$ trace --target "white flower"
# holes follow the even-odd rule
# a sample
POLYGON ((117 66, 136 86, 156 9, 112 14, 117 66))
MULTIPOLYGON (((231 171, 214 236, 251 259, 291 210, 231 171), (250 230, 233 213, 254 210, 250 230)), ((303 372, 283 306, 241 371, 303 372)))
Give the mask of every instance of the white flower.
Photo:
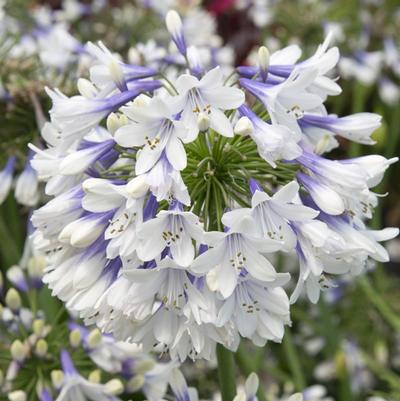
POLYGON ((88 52, 99 60, 100 64, 95 65, 90 68, 90 79, 98 88, 106 88, 109 92, 117 87, 120 91, 124 91, 128 90, 127 82, 137 79, 149 77, 155 75, 156 71, 151 68, 126 64, 122 62, 109 51, 103 43, 100 40, 97 45, 90 42, 86 45, 86 49, 88 52))
POLYGON ((182 179, 180 172, 172 167, 164 153, 159 160, 149 172, 145 174, 147 184, 149 185, 152 192, 156 197, 158 201, 166 200, 170 201, 175 199, 185 205, 190 205, 190 197, 187 188, 182 179))
POLYGON ((53 102, 53 106, 50 112, 52 122, 61 129, 61 135, 66 140, 72 140, 81 138, 93 128, 110 113, 136 97, 143 91, 147 90, 151 91, 159 87, 159 81, 134 81, 128 85, 128 90, 108 97, 102 97, 100 93, 94 100, 83 96, 74 96, 70 98, 67 97, 57 90, 56 91, 46 88, 48 94, 51 98, 53 102))
POLYGON ((241 106, 239 109, 240 114, 248 117, 252 124, 254 129, 249 134, 257 145, 258 151, 261 157, 268 162, 271 166, 276 167, 275 161, 280 160, 293 160, 302 154, 302 149, 297 143, 300 139, 300 137, 284 126, 279 124, 268 124, 259 118, 246 106, 241 106))
POLYGON ((141 239, 141 243, 138 249, 138 255, 142 260, 149 261, 158 257, 165 248, 169 247, 172 257, 179 265, 188 266, 192 263, 195 254, 195 250, 191 240, 195 239, 200 244, 203 236, 203 232, 197 216, 190 212, 184 212, 179 204, 167 211, 160 211, 156 218, 148 221, 141 226, 138 234, 141 239))
POLYGON ((175 170, 183 170, 186 166, 186 152, 181 141, 186 142, 187 129, 180 122, 175 120, 173 116, 177 114, 178 110, 174 111, 167 99, 154 98, 149 101, 147 105, 141 106, 133 105, 122 109, 125 114, 132 122, 122 127, 116 132, 115 137, 118 144, 125 147, 142 147, 138 153, 135 168, 136 174, 142 174, 150 170, 160 158, 163 152, 165 152, 165 157, 175 170))
POLYGON ((298 184, 293 181, 281 188, 271 197, 261 189, 257 183, 252 180, 251 187, 253 193, 251 215, 255 221, 258 232, 261 237, 275 239, 273 240, 283 241, 284 245, 283 249, 289 251, 295 247, 297 240, 296 235, 291 227, 290 223, 294 221, 307 221, 316 217, 320 213, 313 209, 294 202, 299 190, 298 184))
POLYGON ((221 135, 229 137, 233 136, 233 129, 231 123, 228 118, 223 112, 223 110, 235 109, 241 105, 244 101, 244 94, 241 90, 223 85, 223 77, 220 68, 216 67, 205 75, 199 80, 194 76, 185 74, 180 76, 177 80, 175 84, 179 94, 175 100, 178 108, 182 110, 181 120, 190 130, 187 137, 189 141, 194 140, 197 136, 200 129, 206 129, 211 128, 221 135))
POLYGON ((96 143, 91 141, 82 141, 78 149, 64 157, 60 164, 59 169, 60 174, 65 175, 73 175, 82 173, 90 166, 94 164, 103 157, 110 155, 115 144, 113 138, 96 143))
POLYGON ((264 346, 267 340, 278 342, 282 340, 284 332, 284 325, 290 323, 289 312, 289 300, 285 292, 280 286, 286 283, 290 277, 288 274, 277 274, 276 281, 272 282, 265 282, 254 279, 246 275, 241 276, 237 285, 233 293, 224 302, 219 311, 216 323, 217 326, 224 326, 229 320, 234 322, 241 336, 251 339, 257 346, 264 346))
MULTIPOLYGON (((317 127, 323 130, 359 143, 368 144, 373 144, 375 143, 370 137, 373 132, 381 125, 381 116, 373 113, 357 113, 352 115, 340 118, 334 115, 305 114, 300 121, 303 125, 303 130, 304 128, 307 132, 308 126, 317 127)), ((315 133, 314 131, 309 135, 311 136, 315 133)))
MULTIPOLYGON (((319 298, 321 288, 324 284, 322 273, 326 267, 323 261, 324 252, 329 253, 332 251, 339 251, 346 247, 342 237, 328 228, 326 224, 317 220, 310 221, 292 223, 292 227, 295 231, 297 239, 296 251, 299 259, 300 271, 296 287, 290 298, 291 303, 295 303, 303 290, 305 285, 307 295, 311 302, 316 303, 319 298)), ((342 273, 346 271, 341 270, 334 273, 342 273)))
POLYGON ((261 281, 272 282, 277 279, 277 274, 271 263, 262 253, 274 252, 282 247, 282 242, 272 240, 268 238, 258 238, 255 229, 253 220, 244 210, 242 218, 236 220, 226 233, 216 232, 207 232, 204 237, 204 242, 213 247, 208 250, 196 258, 191 267, 194 272, 200 274, 207 273, 207 282, 211 290, 220 292, 224 298, 229 297, 232 293, 237 285, 240 276, 248 272, 251 276, 261 281))

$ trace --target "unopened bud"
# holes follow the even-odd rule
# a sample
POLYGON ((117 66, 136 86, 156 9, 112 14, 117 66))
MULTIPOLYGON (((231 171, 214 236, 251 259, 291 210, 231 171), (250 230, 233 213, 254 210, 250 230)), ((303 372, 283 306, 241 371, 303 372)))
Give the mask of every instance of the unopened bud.
POLYGON ((205 113, 204 112, 200 112, 197 118, 197 121, 198 127, 200 131, 204 131, 208 129, 210 125, 210 120, 209 116, 205 113))
POLYGON ((380 342, 377 343, 374 348, 376 359, 381 365, 383 365, 387 364, 389 357, 388 349, 385 343, 380 341, 380 342))
POLYGON ((48 345, 46 341, 43 339, 39 339, 36 344, 35 349, 35 353, 40 357, 44 357, 47 353, 48 349, 48 345))
POLYGON ((101 371, 98 369, 91 371, 88 377, 88 380, 92 383, 97 384, 101 383, 101 371))
POLYGON ((120 64, 114 60, 112 60, 108 65, 108 69, 110 73, 110 75, 112 79, 120 90, 126 90, 126 83, 125 81, 123 72, 120 64))
POLYGON ((23 343, 19 340, 15 340, 11 345, 10 349, 10 353, 11 353, 13 359, 19 362, 22 362, 26 357, 28 353, 28 349, 27 345, 23 343))
POLYGON ((107 118, 106 124, 107 126, 108 131, 113 135, 115 132, 119 127, 119 119, 116 113, 110 113, 107 118))
POLYGON ((75 329, 71 331, 69 335, 69 340, 70 344, 73 348, 77 348, 80 345, 81 341, 81 333, 79 329, 75 329))
POLYGON ((33 321, 32 326, 32 330, 34 334, 38 337, 42 337, 44 333, 45 322, 41 319, 37 319, 33 321))
POLYGON ((174 10, 169 10, 166 16, 166 23, 167 29, 169 32, 173 37, 180 34, 182 30, 182 21, 178 13, 174 10))
POLYGON ((94 348, 98 346, 101 343, 102 339, 102 335, 99 329, 94 329, 89 333, 88 338, 88 345, 90 348, 94 348))
POLYGON ((265 46, 261 46, 258 51, 258 60, 259 66, 261 70, 266 72, 268 70, 270 59, 270 55, 269 51, 265 46))
POLYGON ((300 393, 296 393, 289 397, 287 401, 303 401, 303 395, 300 393))
POLYGON ((253 371, 248 377, 245 383, 245 387, 247 396, 251 396, 250 395, 254 396, 257 392, 259 385, 259 379, 257 375, 253 371))
POLYGON ((328 134, 326 134, 318 141, 315 147, 314 152, 315 154, 320 155, 324 153, 328 150, 329 146, 331 143, 331 136, 328 134))
POLYGON ((5 382, 9 382, 13 381, 17 377, 19 372, 21 368, 21 366, 19 362, 15 360, 12 360, 8 366, 5 376, 5 382))
POLYGON ((135 392, 142 388, 145 383, 145 377, 142 375, 137 375, 128 381, 127 386, 127 390, 130 392, 135 392))
POLYGON ((146 359, 146 360, 139 361, 136 365, 135 363, 135 371, 139 374, 144 374, 151 370, 155 367, 155 363, 154 361, 150 359, 146 359))
POLYGON ((21 299, 19 294, 14 288, 10 288, 7 292, 5 299, 6 304, 11 310, 16 311, 20 309, 21 307, 21 299))
POLYGON ((60 370, 52 370, 50 375, 51 377, 52 384, 55 389, 60 389, 64 380, 64 373, 60 370))
POLYGON ((10 392, 8 395, 8 399, 11 401, 26 401, 27 399, 27 394, 22 390, 15 390, 17 391, 10 392))
POLYGON ((149 186, 146 181, 146 177, 143 175, 139 175, 127 183, 126 189, 129 195, 135 198, 140 198, 146 195, 149 189, 149 186))
POLYGON ((113 135, 114 135, 117 130, 123 126, 128 124, 129 122, 128 118, 123 114, 118 115, 114 113, 110 113, 107 119, 107 128, 109 132, 113 135))
POLYGON ((104 185, 104 180, 99 178, 88 178, 90 179, 86 179, 82 184, 82 189, 86 192, 90 192, 94 190, 96 190, 96 188, 102 187, 103 183, 104 185))
POLYGON ((135 98, 132 103, 136 107, 143 107, 147 106, 151 98, 148 96, 144 94, 141 94, 135 98))
POLYGON ((79 78, 77 82, 77 87, 80 94, 85 97, 90 99, 94 98, 97 94, 98 92, 95 86, 87 79, 83 78, 79 78))
POLYGON ((247 136, 253 133, 254 129, 254 127, 252 123, 248 117, 244 116, 237 121, 237 122, 234 128, 234 133, 241 136, 247 136))
POLYGON ((38 255, 37 256, 31 257, 28 261, 27 267, 28 273, 30 278, 35 279, 41 279, 43 276, 43 271, 46 266, 46 261, 45 257, 38 255))
POLYGON ((27 292, 29 289, 28 284, 26 280, 25 275, 21 267, 17 265, 14 265, 7 270, 7 277, 10 282, 17 288, 21 291, 27 292))
POLYGON ((244 391, 242 390, 243 391, 238 391, 238 392, 234 398, 233 401, 246 401, 246 395, 244 391))
POLYGON ((140 64, 141 60, 140 54, 138 50, 134 47, 130 47, 128 51, 128 60, 130 64, 134 64, 136 65, 140 64))
POLYGON ((122 393, 123 393, 124 389, 123 382, 122 384, 121 380, 115 378, 109 381, 105 384, 107 393, 111 395, 118 395, 122 393))

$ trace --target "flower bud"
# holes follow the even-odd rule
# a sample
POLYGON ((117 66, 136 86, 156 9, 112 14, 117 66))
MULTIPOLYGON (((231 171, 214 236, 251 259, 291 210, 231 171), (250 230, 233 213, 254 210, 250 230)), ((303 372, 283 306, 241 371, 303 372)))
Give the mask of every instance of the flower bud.
POLYGON ((248 377, 245 383, 245 388, 247 396, 255 396, 255 395, 257 392, 259 385, 259 379, 257 375, 253 371, 248 377))
POLYGON ((135 364, 135 371, 139 374, 144 374, 151 370, 155 367, 155 362, 151 359, 147 359, 140 361, 135 364))
POLYGON ((96 328, 91 331, 88 336, 88 345, 90 348, 94 348, 98 346, 101 343, 102 339, 102 335, 99 329, 96 328))
POLYGON ((23 343, 19 340, 17 339, 11 344, 10 351, 11 354, 13 359, 19 362, 21 362, 25 359, 28 354, 29 351, 27 345, 23 343))
POLYGON ((8 382, 14 381, 17 376, 21 368, 21 366, 19 362, 15 360, 13 360, 8 366, 5 377, 5 381, 8 382))
POLYGON ((326 152, 328 149, 331 143, 331 136, 328 134, 327 134, 323 136, 317 143, 314 150, 314 153, 320 155, 326 152))
POLYGON ((4 382, 4 374, 2 370, 0 368, 0 386, 1 388, 4 382))
POLYGON ((198 127, 200 131, 204 131, 208 129, 210 125, 210 120, 207 114, 203 112, 200 112, 197 118, 197 121, 198 127))
POLYGON ((381 341, 380 341, 375 345, 374 350, 375 356, 377 361, 382 365, 384 365, 388 363, 389 356, 388 349, 385 343, 381 341))
POLYGON ((128 381, 127 386, 127 390, 130 392, 135 392, 142 388, 145 383, 145 377, 142 375, 137 375, 128 381))
POLYGON ((77 348, 80 345, 81 341, 81 333, 79 329, 75 329, 71 331, 69 335, 69 341, 71 345, 73 348, 77 348))
POLYGON ((39 339, 36 344, 35 349, 36 356, 43 357, 47 354, 48 349, 48 345, 46 341, 43 339, 39 339))
POLYGON ((115 378, 109 381, 105 384, 107 393, 113 395, 119 395, 119 394, 123 393, 124 389, 123 382, 122 384, 121 380, 115 378))
POLYGON ((35 319, 32 324, 32 330, 34 334, 38 337, 42 337, 44 333, 45 322, 41 319, 35 319))
POLYGON ((134 47, 130 47, 128 51, 128 60, 130 64, 132 64, 136 65, 140 64, 141 60, 140 54, 138 50, 134 47))
POLYGON ((87 79, 83 78, 79 78, 77 82, 77 86, 79 93, 83 96, 87 98, 92 99, 96 96, 98 92, 95 86, 87 79))
POLYGON ((108 65, 108 69, 111 77, 114 82, 121 91, 127 90, 127 88, 124 76, 123 71, 120 64, 114 60, 112 60, 108 65))
POLYGON ((97 384, 101 383, 101 371, 98 369, 96 369, 89 373, 88 380, 92 383, 97 384))
POLYGON ((82 184, 82 189, 87 193, 97 189, 97 188, 102 186, 104 182, 104 180, 103 179, 95 178, 87 178, 82 184))
POLYGON ((237 122, 234 128, 234 133, 241 136, 246 136, 250 135, 254 131, 254 127, 252 123, 248 117, 244 116, 237 121, 237 122))
POLYGON ((264 46, 260 46, 258 52, 258 63, 261 70, 266 72, 268 70, 270 58, 270 54, 268 49, 264 46))
POLYGON ((141 94, 135 98, 132 103, 136 107, 143 107, 147 105, 151 99, 150 97, 144 94, 141 94))
POLYGON ((166 23, 167 29, 171 35, 173 37, 181 34, 182 30, 182 21, 178 13, 174 10, 169 10, 166 16, 166 23))
POLYGON ((296 393, 289 397, 287 401, 303 401, 303 395, 300 393, 296 393))
POLYGON ((118 115, 114 113, 110 113, 107 119, 106 123, 108 131, 113 135, 117 130, 119 127, 120 129, 119 123, 119 119, 118 115))
POLYGON ((55 389, 60 389, 64 380, 64 373, 60 370, 52 370, 50 375, 51 377, 52 384, 55 389))
POLYGON ((15 287, 21 291, 26 292, 29 290, 29 287, 23 271, 21 267, 17 265, 14 265, 8 269, 6 274, 8 279, 15 287))
POLYGON ((233 401, 246 401, 246 395, 244 391, 238 391, 238 392, 234 398, 233 401))
POLYGON ((21 307, 21 299, 19 294, 14 288, 10 288, 7 292, 5 299, 6 304, 11 310, 16 311, 20 309, 21 307))
POLYGON ((146 181, 146 177, 144 175, 140 175, 130 180, 132 181, 129 181, 126 187, 128 194, 134 198, 140 198, 146 195, 149 189, 149 186, 146 181))
POLYGON ((45 257, 37 255, 37 256, 32 257, 28 260, 27 267, 28 273, 30 278, 34 280, 41 280, 43 276, 43 271, 46 266, 46 261, 45 257))
POLYGON ((179 51, 182 55, 186 56, 187 50, 185 39, 183 35, 183 27, 181 19, 178 13, 174 10, 170 10, 166 16, 166 25, 168 30, 171 35, 172 39, 179 51))
POLYGON ((8 399, 11 401, 26 401, 27 399, 27 394, 22 390, 15 390, 17 391, 10 392, 8 395, 8 399))

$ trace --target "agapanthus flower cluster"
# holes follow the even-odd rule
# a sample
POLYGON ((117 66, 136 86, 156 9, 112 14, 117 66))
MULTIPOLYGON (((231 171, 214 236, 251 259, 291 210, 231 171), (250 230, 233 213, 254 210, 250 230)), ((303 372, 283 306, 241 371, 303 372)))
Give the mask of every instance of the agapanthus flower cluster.
POLYGON ((80 78, 77 83, 79 95, 68 97, 56 89, 46 89, 53 102, 50 112, 51 121, 41 131, 48 148, 30 147, 37 153, 31 162, 52 199, 34 213, 35 245, 48 255, 44 281, 69 309, 78 312, 87 324, 96 324, 101 330, 150 350, 170 354, 172 358, 213 358, 217 343, 235 351, 242 336, 260 346, 269 341, 281 342, 285 326, 290 324, 290 304, 305 294, 315 304, 324 288, 329 288, 331 275, 361 273, 370 260, 388 261, 388 254, 380 242, 397 236, 398 229, 371 230, 366 226, 380 195, 370 190, 380 182, 386 169, 397 160, 376 155, 336 161, 322 155, 338 146, 337 136, 365 144, 372 144, 371 134, 380 124, 380 117, 370 112, 341 117, 328 113, 324 105, 327 97, 341 94, 340 86, 329 74, 339 60, 338 48, 329 48, 329 37, 309 59, 300 61, 301 51, 298 46, 290 46, 270 55, 265 47, 260 48, 258 67, 241 66, 225 77, 221 67, 206 63, 182 31, 184 24, 175 10, 166 14, 166 24, 174 46, 171 62, 154 61, 151 66, 127 64, 114 55, 101 43, 86 46, 99 62, 90 69, 89 79, 80 78), (291 276, 279 262, 281 253, 297 255, 299 271, 291 276), (291 280, 297 283, 294 292, 288 295, 284 287, 291 280))

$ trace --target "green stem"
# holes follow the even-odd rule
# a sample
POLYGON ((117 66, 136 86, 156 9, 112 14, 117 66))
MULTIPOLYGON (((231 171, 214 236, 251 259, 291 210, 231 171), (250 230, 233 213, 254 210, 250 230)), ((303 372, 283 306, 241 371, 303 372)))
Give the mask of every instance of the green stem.
POLYGON ((397 332, 400 332, 400 319, 391 308, 374 288, 371 284, 367 277, 363 276, 358 281, 360 287, 370 301, 376 308, 389 325, 393 327, 397 332))
POLYGON ((236 394, 236 385, 235 370, 233 354, 223 346, 219 343, 217 346, 218 374, 221 394, 222 396, 222 401, 233 401, 236 394))
MULTIPOLYGON (((254 363, 254 359, 249 357, 243 347, 239 346, 238 350, 235 354, 235 359, 240 369, 245 376, 249 376, 253 372, 257 372, 258 370, 254 363)), ((260 383, 257 393, 257 397, 259 401, 267 401, 266 395, 262 385, 262 383, 260 383)))
POLYGON ((296 388, 299 392, 303 391, 306 387, 306 382, 301 365, 299 356, 297 352, 296 348, 293 342, 292 334, 288 328, 286 328, 285 333, 283 340, 283 347, 293 379, 294 384, 296 388))
POLYGON ((0 253, 6 268, 14 264, 18 263, 20 257, 20 253, 16 244, 12 238, 12 235, 10 235, 10 231, 6 225, 2 216, 0 216, 0 253))

